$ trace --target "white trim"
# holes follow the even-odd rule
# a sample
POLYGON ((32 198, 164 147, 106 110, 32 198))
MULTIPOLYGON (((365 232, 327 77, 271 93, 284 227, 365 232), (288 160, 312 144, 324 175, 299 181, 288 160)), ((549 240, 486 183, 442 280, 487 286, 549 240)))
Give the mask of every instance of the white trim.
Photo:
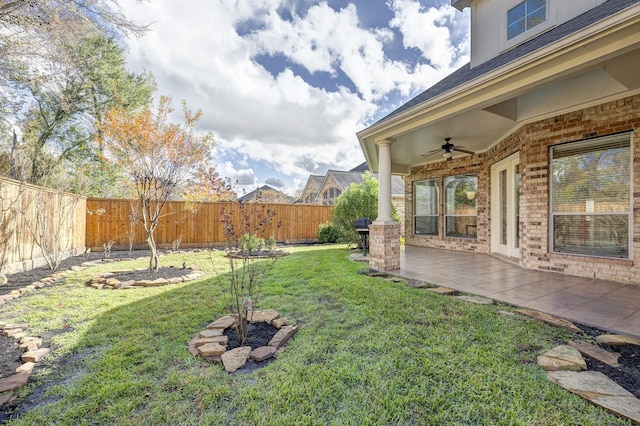
POLYGON ((516 192, 515 183, 515 166, 520 164, 520 154, 517 152, 508 157, 499 161, 491 166, 491 203, 490 207, 491 215, 491 252, 513 258, 520 258, 522 245, 520 241, 515 241, 516 231, 520 225, 515 214, 515 196, 516 192), (500 239, 501 231, 500 191, 499 178, 499 173, 505 170, 507 174, 507 209, 510 216, 507 220, 507 244, 502 244, 500 239))

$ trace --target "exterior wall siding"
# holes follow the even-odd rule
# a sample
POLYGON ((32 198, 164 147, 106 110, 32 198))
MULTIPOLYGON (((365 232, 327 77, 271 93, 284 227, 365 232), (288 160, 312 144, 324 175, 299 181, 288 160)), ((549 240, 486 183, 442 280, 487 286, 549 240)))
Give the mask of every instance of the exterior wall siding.
POLYGON ((526 124, 484 153, 477 155, 413 167, 406 181, 406 206, 405 225, 407 232, 407 244, 420 246, 489 253, 491 249, 491 210, 490 201, 491 187, 490 176, 491 166, 512 154, 520 152, 520 236, 521 258, 517 261, 525 268, 555 272, 640 285, 640 207, 640 145, 640 94, 561 115, 526 124), (549 252, 549 148, 554 145, 613 134, 632 131, 633 176, 632 216, 633 226, 632 259, 625 260, 553 253, 549 252), (412 185, 414 181, 436 177, 442 178, 463 173, 478 173, 478 239, 445 238, 442 227, 443 215, 440 211, 440 237, 413 236, 413 200, 412 185))

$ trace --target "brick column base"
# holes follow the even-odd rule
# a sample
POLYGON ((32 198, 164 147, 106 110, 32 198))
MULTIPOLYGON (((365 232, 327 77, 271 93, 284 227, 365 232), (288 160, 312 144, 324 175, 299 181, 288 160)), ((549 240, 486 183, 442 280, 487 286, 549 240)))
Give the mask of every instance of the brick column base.
POLYGON ((369 262, 370 269, 374 269, 380 271, 387 271, 400 269, 400 226, 396 221, 390 222, 374 222, 370 225, 369 230, 370 245, 369 262))

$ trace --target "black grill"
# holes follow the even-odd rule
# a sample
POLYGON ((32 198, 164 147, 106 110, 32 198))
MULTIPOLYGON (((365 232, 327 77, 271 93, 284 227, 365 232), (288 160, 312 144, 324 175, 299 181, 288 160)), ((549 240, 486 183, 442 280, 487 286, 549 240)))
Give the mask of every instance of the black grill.
POLYGON ((369 234, 369 225, 371 224, 371 220, 367 218, 358 218, 355 222, 355 229, 357 233, 361 236, 362 242, 363 252, 363 256, 367 256, 367 241, 369 234))

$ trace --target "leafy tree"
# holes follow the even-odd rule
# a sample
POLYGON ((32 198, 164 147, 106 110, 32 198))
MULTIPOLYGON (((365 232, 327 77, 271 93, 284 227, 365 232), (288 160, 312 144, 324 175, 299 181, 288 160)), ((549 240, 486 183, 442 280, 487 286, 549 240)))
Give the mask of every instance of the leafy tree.
MULTIPOLYGON (((358 184, 353 183, 335 200, 332 212, 332 224, 338 228, 346 241, 357 243, 360 241, 360 237, 355 230, 355 221, 359 218, 368 218, 373 221, 377 217, 378 211, 378 182, 376 178, 372 177, 370 173, 366 172, 363 177, 362 183, 358 184)), ((392 205, 392 216, 395 220, 399 220, 396 209, 392 205)))
POLYGON ((161 96, 155 114, 149 107, 142 111, 131 113, 122 108, 113 110, 106 115, 103 128, 105 156, 121 167, 129 178, 138 198, 142 223, 146 236, 146 241, 151 251, 149 269, 158 270, 158 254, 154 234, 164 207, 176 188, 188 177, 190 171, 198 167, 209 157, 214 144, 213 135, 196 133, 194 126, 201 116, 201 111, 192 114, 183 100, 184 125, 169 123, 169 117, 173 110, 170 97, 161 96))
MULTIPOLYGON (((113 176, 114 169, 106 169, 101 165, 102 159, 100 155, 103 149, 102 122, 107 111, 116 107, 133 110, 149 105, 156 84, 150 74, 137 75, 126 71, 123 49, 112 39, 101 36, 90 35, 77 42, 73 42, 60 46, 65 52, 66 62, 56 77, 44 82, 37 79, 25 82, 22 86, 32 99, 32 104, 26 115, 24 125, 24 139, 21 149, 23 157, 29 159, 29 166, 23 170, 21 178, 33 183, 59 187, 60 180, 66 181, 58 175, 65 170, 76 170, 80 168, 91 172, 89 182, 107 180, 113 176), (49 177, 49 182, 44 182, 45 177, 49 177), (59 179, 51 182, 53 176, 59 179)), ((82 189, 83 182, 77 180, 69 186, 82 189)), ((70 177, 79 176, 77 172, 70 177)))
POLYGON ((194 209, 197 204, 204 202, 231 201, 235 201, 237 196, 233 189, 229 178, 222 178, 217 172, 214 165, 211 165, 208 160, 204 160, 193 174, 187 180, 182 191, 182 198, 186 200, 188 205, 194 209))

